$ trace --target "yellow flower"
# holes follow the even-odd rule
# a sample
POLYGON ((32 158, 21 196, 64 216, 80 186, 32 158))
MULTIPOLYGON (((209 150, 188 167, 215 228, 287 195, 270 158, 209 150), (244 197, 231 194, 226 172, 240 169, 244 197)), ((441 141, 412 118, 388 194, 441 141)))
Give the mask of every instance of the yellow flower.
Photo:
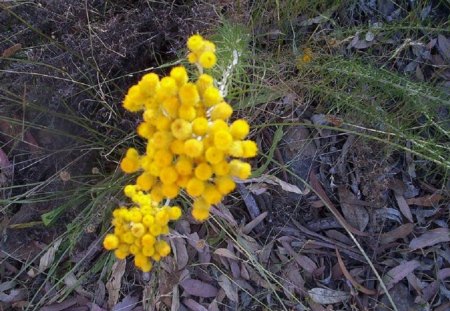
POLYGON ((198 157, 203 153, 203 144, 202 142, 195 139, 190 139, 186 141, 184 145, 185 154, 188 156, 193 158, 198 157))
POLYGON ((147 191, 151 189, 155 182, 155 179, 151 174, 147 173, 143 173, 138 177, 136 181, 136 185, 142 190, 147 191))
POLYGON ((244 180, 245 179, 246 179, 250 176, 251 172, 251 167, 249 163, 243 162, 239 160, 232 160, 230 163, 230 173, 234 176, 244 180))
POLYGON ((104 248, 108 250, 112 250, 116 249, 119 245, 119 239, 116 235, 112 234, 107 234, 103 242, 103 244, 104 248))
POLYGON ((221 150, 215 147, 211 147, 207 149, 205 153, 205 157, 208 162, 214 165, 220 163, 224 158, 224 152, 221 150))
POLYGON ((177 155, 181 155, 184 154, 184 140, 177 139, 173 141, 172 142, 170 145, 170 150, 173 154, 177 155))
POLYGON ((153 96, 159 86, 159 78, 157 74, 153 73, 149 73, 145 75, 144 75, 138 84, 139 87, 141 92, 147 96, 153 96))
POLYGON ((154 217, 151 215, 145 215, 142 220, 142 222, 145 226, 150 227, 154 224, 154 217))
POLYGON ((193 64, 197 62, 198 60, 198 58, 196 54, 192 52, 190 54, 189 52, 187 58, 189 63, 193 64))
POLYGON ((181 208, 177 206, 173 206, 172 208, 171 206, 168 212, 169 212, 169 216, 170 220, 177 220, 181 217, 182 213, 181 208))
POLYGON ((153 187, 150 193, 150 194, 152 201, 156 202, 157 203, 161 202, 163 198, 163 195, 162 190, 160 185, 153 187))
POLYGON ((242 141, 233 141, 228 152, 231 156, 236 157, 242 157, 244 154, 244 147, 242 141))
POLYGON ((208 121, 207 119, 203 117, 199 117, 199 118, 194 119, 192 123, 192 129, 194 134, 200 136, 202 136, 206 134, 208 129, 208 121))
POLYGON ((115 257, 120 260, 122 260, 126 258, 129 254, 129 252, 126 252, 119 249, 116 249, 114 252, 115 257))
POLYGON ((144 235, 143 235, 141 239, 141 242, 143 246, 146 246, 150 247, 154 245, 156 240, 154 236, 148 233, 144 235))
POLYGON ((258 149, 257 145, 254 141, 250 140, 246 140, 242 142, 243 148, 244 149, 243 156, 245 158, 249 158, 254 157, 257 155, 258 149))
POLYGON ((220 119, 222 120, 226 120, 232 115, 233 111, 232 107, 228 104, 226 102, 222 102, 214 106, 214 107, 211 113, 211 119, 214 120, 220 119))
POLYGON ((158 131, 168 131, 170 128, 171 122, 170 118, 163 115, 159 115, 155 120, 155 125, 158 131))
POLYGON ((186 83, 186 84, 179 88, 179 97, 182 104, 183 105, 193 106, 197 104, 198 103, 200 99, 197 88, 196 88, 195 84, 190 83, 186 83))
POLYGON ((216 56, 213 52, 209 51, 206 51, 200 55, 199 62, 199 64, 203 67, 207 69, 211 68, 216 64, 217 58, 216 60, 216 56))
POLYGON ((145 233, 146 230, 145 229, 144 225, 141 223, 134 223, 131 228, 131 231, 134 236, 138 238, 142 237, 145 233))
POLYGON ((123 102, 123 107, 127 110, 132 112, 136 112, 140 110, 144 107, 144 102, 145 104, 146 97, 142 94, 138 85, 133 85, 129 90, 123 102))
POLYGON ((154 147, 160 149, 164 149, 168 148, 173 139, 173 137, 171 133, 167 131, 157 131, 153 136, 153 140, 152 138, 153 144, 154 147))
POLYGON ((164 257, 170 254, 171 250, 170 246, 169 245, 166 241, 162 240, 160 240, 155 243, 155 249, 158 254, 162 257, 164 257))
POLYGON ((207 88, 213 86, 213 82, 214 80, 210 75, 206 74, 201 74, 196 82, 196 85, 199 92, 202 96, 207 88))
POLYGON ((195 172, 195 176, 200 180, 205 181, 212 177, 213 172, 211 166, 206 163, 201 163, 196 167, 195 172))
POLYGON ((151 138, 155 131, 155 128, 150 124, 146 122, 141 122, 143 123, 140 123, 137 129, 137 131, 138 135, 146 139, 151 139, 151 138))
POLYGON ((215 175, 219 176, 223 176, 228 174, 230 170, 228 162, 224 161, 222 161, 218 163, 213 165, 213 170, 215 175))
POLYGON ((240 119, 233 122, 230 127, 230 132, 234 139, 241 140, 245 138, 248 135, 249 131, 249 127, 248 122, 242 119, 240 119))
POLYGON ((164 209, 162 209, 158 211, 155 216, 155 219, 160 226, 162 226, 166 225, 169 221, 169 216, 168 212, 164 209))
POLYGON ((217 190, 216 186, 211 184, 207 184, 205 187, 205 189, 202 195, 202 197, 207 203, 212 205, 220 202, 222 198, 222 193, 217 190))
POLYGON ((165 96, 163 97, 174 96, 177 94, 178 90, 177 84, 175 79, 171 77, 165 77, 161 79, 159 91, 158 93, 164 94, 165 96))
POLYGON ((192 136, 192 124, 182 119, 178 119, 171 123, 171 130, 174 137, 180 140, 185 140, 190 137, 192 136))
POLYGON ((209 212, 210 206, 204 199, 201 198, 194 201, 192 211, 192 216, 198 221, 202 221, 206 220, 209 216, 209 212))
POLYGON ((159 178, 163 184, 171 184, 175 182, 177 180, 178 176, 177 172, 175 168, 171 166, 168 166, 161 169, 159 178))
POLYGON ((162 194, 166 197, 170 199, 174 199, 179 193, 179 188, 177 184, 175 183, 176 181, 174 183, 168 184, 163 184, 162 189, 162 194))
POLYGON ((176 118, 178 114, 178 110, 180 105, 178 98, 175 96, 171 96, 173 97, 169 97, 163 101, 162 106, 168 115, 173 118, 176 118))
POLYGON ((161 149, 156 152, 154 158, 154 163, 158 166, 162 168, 163 167, 169 166, 172 162, 173 160, 173 156, 171 152, 165 149, 161 149))
POLYGON ((143 272, 149 272, 152 268, 152 264, 149 259, 149 258, 143 255, 144 254, 138 254, 140 255, 136 255, 135 258, 134 262, 136 267, 140 268, 143 272))
POLYGON ((155 250, 153 246, 144 246, 142 249, 142 253, 144 256, 151 257, 155 252, 155 250))
POLYGON ((216 87, 212 86, 209 87, 205 89, 203 96, 203 103, 208 107, 214 106, 215 105, 219 103, 222 99, 222 98, 219 91, 216 87))
POLYGON ((196 52, 202 50, 204 46, 204 40, 202 36, 198 34, 190 36, 187 42, 187 46, 190 51, 196 52))
POLYGON ((179 67, 175 67, 171 70, 170 75, 176 82, 179 87, 187 83, 189 79, 188 76, 186 69, 182 66, 177 66, 179 67))
POLYGON ((218 177, 215 179, 215 183, 217 188, 221 194, 226 195, 228 194, 235 189, 236 185, 232 178, 228 176, 220 176, 222 177, 218 177))
POLYGON ((193 165, 192 160, 186 157, 179 157, 175 165, 175 168, 179 175, 186 176, 191 174, 193 169, 193 165))
POLYGON ((189 121, 191 121, 195 119, 196 115, 196 111, 194 107, 190 105, 181 105, 178 110, 178 114, 179 118, 189 121))
POLYGON ((191 178, 187 184, 186 189, 186 190, 189 195, 194 197, 199 196, 202 194, 205 188, 205 184, 203 181, 196 178, 191 178))
POLYGON ((126 173, 133 173, 139 170, 140 166, 139 159, 139 155, 136 149, 132 148, 128 148, 125 158, 123 158, 120 165, 122 170, 126 173))
POLYGON ((221 150, 225 151, 229 149, 233 141, 231 134, 227 131, 222 130, 217 132, 214 135, 214 143, 215 147, 221 150))

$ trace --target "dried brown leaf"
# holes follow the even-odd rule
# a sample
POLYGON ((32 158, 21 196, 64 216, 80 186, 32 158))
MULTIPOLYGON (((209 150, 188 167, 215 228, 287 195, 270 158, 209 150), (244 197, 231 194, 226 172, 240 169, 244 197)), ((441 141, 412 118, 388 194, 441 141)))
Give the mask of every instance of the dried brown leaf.
POLYGON ((387 244, 395 241, 395 240, 407 237, 413 230, 414 228, 414 224, 410 223, 409 223, 400 226, 391 231, 381 234, 380 243, 383 244, 387 244))
POLYGON ((220 286, 225 292, 226 296, 232 301, 237 303, 239 300, 237 286, 231 282, 229 278, 224 274, 222 274, 219 278, 218 282, 220 286))
POLYGON ((8 58, 14 56, 17 52, 21 50, 22 46, 22 44, 18 43, 4 50, 2 54, 2 57, 8 58))
POLYGON ((53 243, 40 259, 39 266, 39 271, 42 272, 49 268, 53 262, 55 258, 56 251, 57 251, 62 241, 62 239, 58 239, 53 243))
POLYGON ((415 260, 411 260, 411 261, 404 262, 395 267, 390 270, 384 275, 382 279, 385 284, 387 290, 391 289, 391 288, 410 273, 412 272, 420 266, 419 262, 415 260))
POLYGON ((110 311, 114 305, 116 305, 119 298, 122 277, 125 271, 126 265, 126 260, 117 260, 112 267, 112 272, 111 276, 106 285, 108 293, 108 299, 107 306, 110 311))
POLYGON ((344 302, 350 298, 350 294, 346 292, 335 290, 320 288, 314 288, 310 290, 309 289, 308 293, 311 299, 315 302, 321 304, 331 304, 344 302))
POLYGON ((182 238, 174 238, 170 240, 174 245, 174 251, 176 262, 177 262, 178 270, 181 270, 187 265, 189 258, 187 251, 186 244, 185 240, 182 238))
POLYGON ((429 230, 419 237, 415 238, 410 242, 409 246, 411 250, 414 250, 434 245, 438 243, 449 242, 450 240, 450 230, 447 228, 436 228, 438 229, 429 230))
POLYGON ((341 201, 340 205, 344 216, 349 223, 353 226, 357 228, 361 231, 364 231, 369 221, 369 215, 366 209, 362 206, 346 203, 344 202, 350 202, 356 200, 356 196, 343 186, 340 186, 338 189, 339 197, 341 201))
POLYGON ((138 298, 129 294, 128 294, 118 303, 112 308, 112 311, 130 311, 134 309, 137 305, 139 302, 138 298))
POLYGON ((224 248, 219 248, 214 251, 214 254, 231 259, 239 259, 233 252, 228 249, 224 248))
POLYGON ((218 289, 212 285, 208 283, 193 279, 187 279, 180 282, 180 286, 184 289, 187 294, 194 296, 205 298, 216 297, 217 293, 218 293, 218 289))
MULTIPOLYGON (((183 299, 183 304, 192 311, 208 311, 208 309, 204 307, 204 306, 197 302, 192 299, 188 298, 184 298, 186 299, 183 299)), ((175 310, 179 310, 181 309, 177 309, 175 310)))
POLYGON ((428 207, 432 207, 439 203, 439 201, 443 200, 444 198, 442 195, 438 194, 431 194, 433 195, 429 195, 415 198, 406 199, 406 202, 410 205, 415 205, 428 207))
POLYGON ((269 212, 264 212, 258 216, 243 227, 242 231, 244 234, 248 234, 257 226, 267 217, 268 213, 269 212))
POLYGON ((403 195, 397 194, 399 193, 394 193, 397 203, 401 212, 412 224, 413 221, 413 217, 410 208, 403 195))
POLYGON ((450 40, 445 37, 444 35, 440 34, 438 36, 438 49, 441 55, 448 61, 450 61, 450 40))

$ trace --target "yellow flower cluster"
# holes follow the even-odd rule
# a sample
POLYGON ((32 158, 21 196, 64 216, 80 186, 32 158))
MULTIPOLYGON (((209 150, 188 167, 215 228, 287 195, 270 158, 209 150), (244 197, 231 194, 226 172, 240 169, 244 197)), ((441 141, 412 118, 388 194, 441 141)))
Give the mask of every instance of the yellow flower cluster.
POLYGON ((210 41, 206 40, 201 36, 197 34, 190 37, 187 42, 187 46, 190 52, 188 55, 188 61, 192 64, 197 64, 204 68, 208 69, 213 67, 216 63, 216 57, 215 53, 216 49, 215 45, 210 41))
MULTIPOLYGON (((114 250, 115 256, 119 259, 124 259, 129 255, 133 255, 135 265, 143 271, 147 272, 151 270, 152 266, 151 260, 158 261, 169 254, 171 250, 170 246, 165 240, 159 239, 160 234, 169 234, 168 221, 180 219, 181 214, 181 210, 178 206, 171 207, 167 206, 157 207, 148 204, 130 208, 120 207, 113 212, 113 220, 114 232, 106 235, 103 244, 104 248, 108 250, 114 250)), ((127 191, 133 191, 130 187, 127 191)))
POLYGON ((198 35, 193 35, 188 39, 187 46, 189 50, 188 61, 198 66, 200 73, 195 82, 191 81, 184 66, 173 67, 168 76, 161 78, 154 73, 148 73, 135 85, 130 88, 123 102, 124 108, 132 112, 142 111, 143 122, 137 127, 137 133, 147 141, 146 151, 143 155, 133 148, 129 148, 120 164, 122 170, 127 173, 140 172, 135 184, 126 186, 124 191, 137 207, 127 209, 122 207, 114 212, 114 233, 107 236, 104 241, 104 248, 115 251, 116 257, 123 258, 130 254, 134 255, 136 265, 144 271, 152 269, 150 259, 157 260, 171 252, 169 245, 162 240, 157 241, 159 235, 168 233, 168 221, 178 219, 181 215, 181 210, 177 207, 159 206, 164 199, 174 199, 183 191, 193 199, 192 216, 200 222, 208 218, 211 205, 217 204, 236 187, 234 178, 247 179, 251 173, 251 165, 242 160, 256 156, 258 149, 254 141, 245 139, 250 129, 247 121, 240 119, 230 122, 233 111, 231 105, 224 100, 212 77, 203 72, 203 68, 211 68, 216 64, 215 45, 198 35))

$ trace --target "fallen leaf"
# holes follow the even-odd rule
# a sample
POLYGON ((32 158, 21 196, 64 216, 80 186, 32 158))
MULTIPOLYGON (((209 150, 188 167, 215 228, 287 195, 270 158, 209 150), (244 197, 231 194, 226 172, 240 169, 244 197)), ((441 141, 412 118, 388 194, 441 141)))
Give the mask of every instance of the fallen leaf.
POLYGON ((381 234, 380 241, 381 244, 387 244, 393 242, 398 239, 407 237, 414 229, 414 224, 410 223, 408 223, 400 226, 391 231, 381 234))
POLYGON ((310 297, 315 303, 324 304, 331 304, 343 302, 349 299, 350 298, 350 294, 346 292, 335 290, 320 288, 314 288, 310 290, 309 289, 308 293, 310 297))
POLYGON ((357 229, 350 225, 347 221, 340 213, 336 208, 327 195, 316 175, 312 170, 310 176, 310 180, 311 186, 315 193, 325 202, 327 207, 332 213, 340 224, 347 230, 351 232, 356 235, 363 236, 369 236, 369 234, 361 231, 357 229))
POLYGON ((347 269, 337 248, 335 249, 338 262, 339 266, 341 270, 344 275, 357 290, 362 292, 368 295, 376 295, 378 291, 371 289, 369 289, 363 286, 357 282, 347 269))
POLYGON ((233 252, 225 248, 219 248, 214 251, 214 254, 231 259, 235 259, 233 260, 239 259, 233 252))
POLYGON ((441 55, 448 61, 450 61, 450 40, 441 34, 439 34, 438 37, 438 49, 441 55))
POLYGON ((385 284, 387 290, 391 289, 391 288, 410 273, 412 272, 420 266, 420 263, 416 260, 412 260, 410 261, 404 262, 395 267, 390 270, 384 275, 382 279, 385 284))
POLYGON ((3 292, 0 292, 0 302, 9 303, 11 303, 22 300, 22 299, 26 298, 27 291, 23 288, 19 289, 13 289, 7 294, 3 292))
MULTIPOLYGON (((209 310, 202 305, 192 299, 188 298, 184 298, 186 299, 183 299, 183 303, 189 310, 196 311, 207 311, 209 310)), ((176 309, 177 311, 181 309, 176 309)))
POLYGON ((286 182, 282 180, 275 176, 271 175, 264 174, 257 178, 251 178, 246 180, 245 183, 265 183, 280 186, 282 190, 289 192, 303 195, 307 193, 307 191, 303 191, 297 186, 286 182))
POLYGON ((258 216, 247 224, 246 224, 242 230, 242 231, 244 234, 248 234, 257 226, 267 217, 268 213, 269 212, 264 212, 258 216))
POLYGON ((108 292, 108 296, 107 309, 111 310, 117 302, 119 298, 122 277, 125 271, 126 265, 126 260, 117 260, 113 265, 111 269, 112 273, 110 278, 106 284, 106 287, 108 292))
POLYGON ((112 308, 112 311, 130 311, 136 307, 136 306, 139 302, 138 298, 129 294, 128 295, 124 297, 121 301, 112 308))
POLYGON ((50 266, 53 262, 55 258, 56 251, 57 251, 63 239, 59 239, 54 242, 40 259, 39 266, 39 271, 42 272, 49 268, 50 266))
POLYGON ((413 220, 412 214, 410 208, 403 195, 397 194, 399 193, 394 192, 395 198, 402 214, 403 214, 412 224, 413 220))
POLYGON ((187 265, 189 258, 187 251, 186 244, 185 240, 182 238, 173 238, 172 240, 171 238, 171 243, 175 246, 174 249, 175 258, 177 263, 178 269, 179 270, 181 270, 187 265))
POLYGON ((180 301, 179 288, 177 284, 176 283, 173 287, 172 294, 171 307, 171 311, 176 311, 180 310, 180 301))
POLYGON ((17 52, 21 50, 22 46, 22 44, 18 43, 4 50, 2 54, 2 57, 7 58, 14 56, 17 52))
POLYGON ((415 238, 410 242, 409 247, 412 250, 414 250, 434 245, 438 243, 446 242, 450 242, 450 230, 447 228, 436 228, 438 229, 429 230, 419 237, 415 238))
POLYGON ((237 290, 237 286, 231 282, 229 278, 224 274, 222 274, 219 278, 218 282, 220 286, 225 292, 226 296, 232 301, 237 303, 239 300, 238 292, 237 290))
POLYGON ((435 205, 445 198, 442 195, 438 194, 431 194, 433 195, 429 195, 415 198, 406 199, 406 202, 410 205, 415 205, 428 207, 432 207, 435 206, 435 205))
POLYGON ((339 186, 338 189, 339 197, 341 201, 340 205, 344 216, 349 223, 353 226, 357 228, 361 231, 364 231, 369 221, 369 215, 366 209, 362 206, 347 203, 343 203, 356 200, 356 196, 344 186, 339 186))
POLYGON ((217 288, 208 283, 193 279, 187 279, 180 282, 180 286, 184 289, 187 294, 194 296, 205 298, 216 297, 218 290, 217 288))

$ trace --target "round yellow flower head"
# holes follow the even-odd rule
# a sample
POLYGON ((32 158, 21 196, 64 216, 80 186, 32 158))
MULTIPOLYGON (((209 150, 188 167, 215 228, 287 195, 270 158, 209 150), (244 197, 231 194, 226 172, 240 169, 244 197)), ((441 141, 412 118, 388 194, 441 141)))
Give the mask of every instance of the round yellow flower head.
POLYGON ((186 141, 184 145, 185 153, 188 156, 193 158, 198 157, 203 153, 203 144, 201 141, 194 139, 190 139, 186 141))
POLYGON ((199 62, 201 66, 208 69, 213 67, 216 63, 217 59, 216 60, 216 56, 213 52, 209 51, 205 51, 207 52, 202 53, 199 59, 199 62))
POLYGON ((116 249, 119 245, 119 239, 116 235, 112 234, 107 234, 103 242, 103 244, 104 248, 108 250, 112 250, 116 249))
POLYGON ((191 137, 192 135, 192 124, 189 122, 185 120, 181 119, 176 119, 178 120, 173 121, 171 125, 171 131, 174 137, 180 140, 185 140, 191 137))
POLYGON ((193 35, 188 39, 187 44, 188 49, 193 52, 197 52, 203 49, 204 45, 204 40, 202 36, 197 34, 195 35, 193 35))
POLYGON ((179 67, 175 67, 171 70, 170 75, 176 82, 178 86, 181 86, 187 83, 189 79, 186 69, 182 66, 177 66, 179 67))

